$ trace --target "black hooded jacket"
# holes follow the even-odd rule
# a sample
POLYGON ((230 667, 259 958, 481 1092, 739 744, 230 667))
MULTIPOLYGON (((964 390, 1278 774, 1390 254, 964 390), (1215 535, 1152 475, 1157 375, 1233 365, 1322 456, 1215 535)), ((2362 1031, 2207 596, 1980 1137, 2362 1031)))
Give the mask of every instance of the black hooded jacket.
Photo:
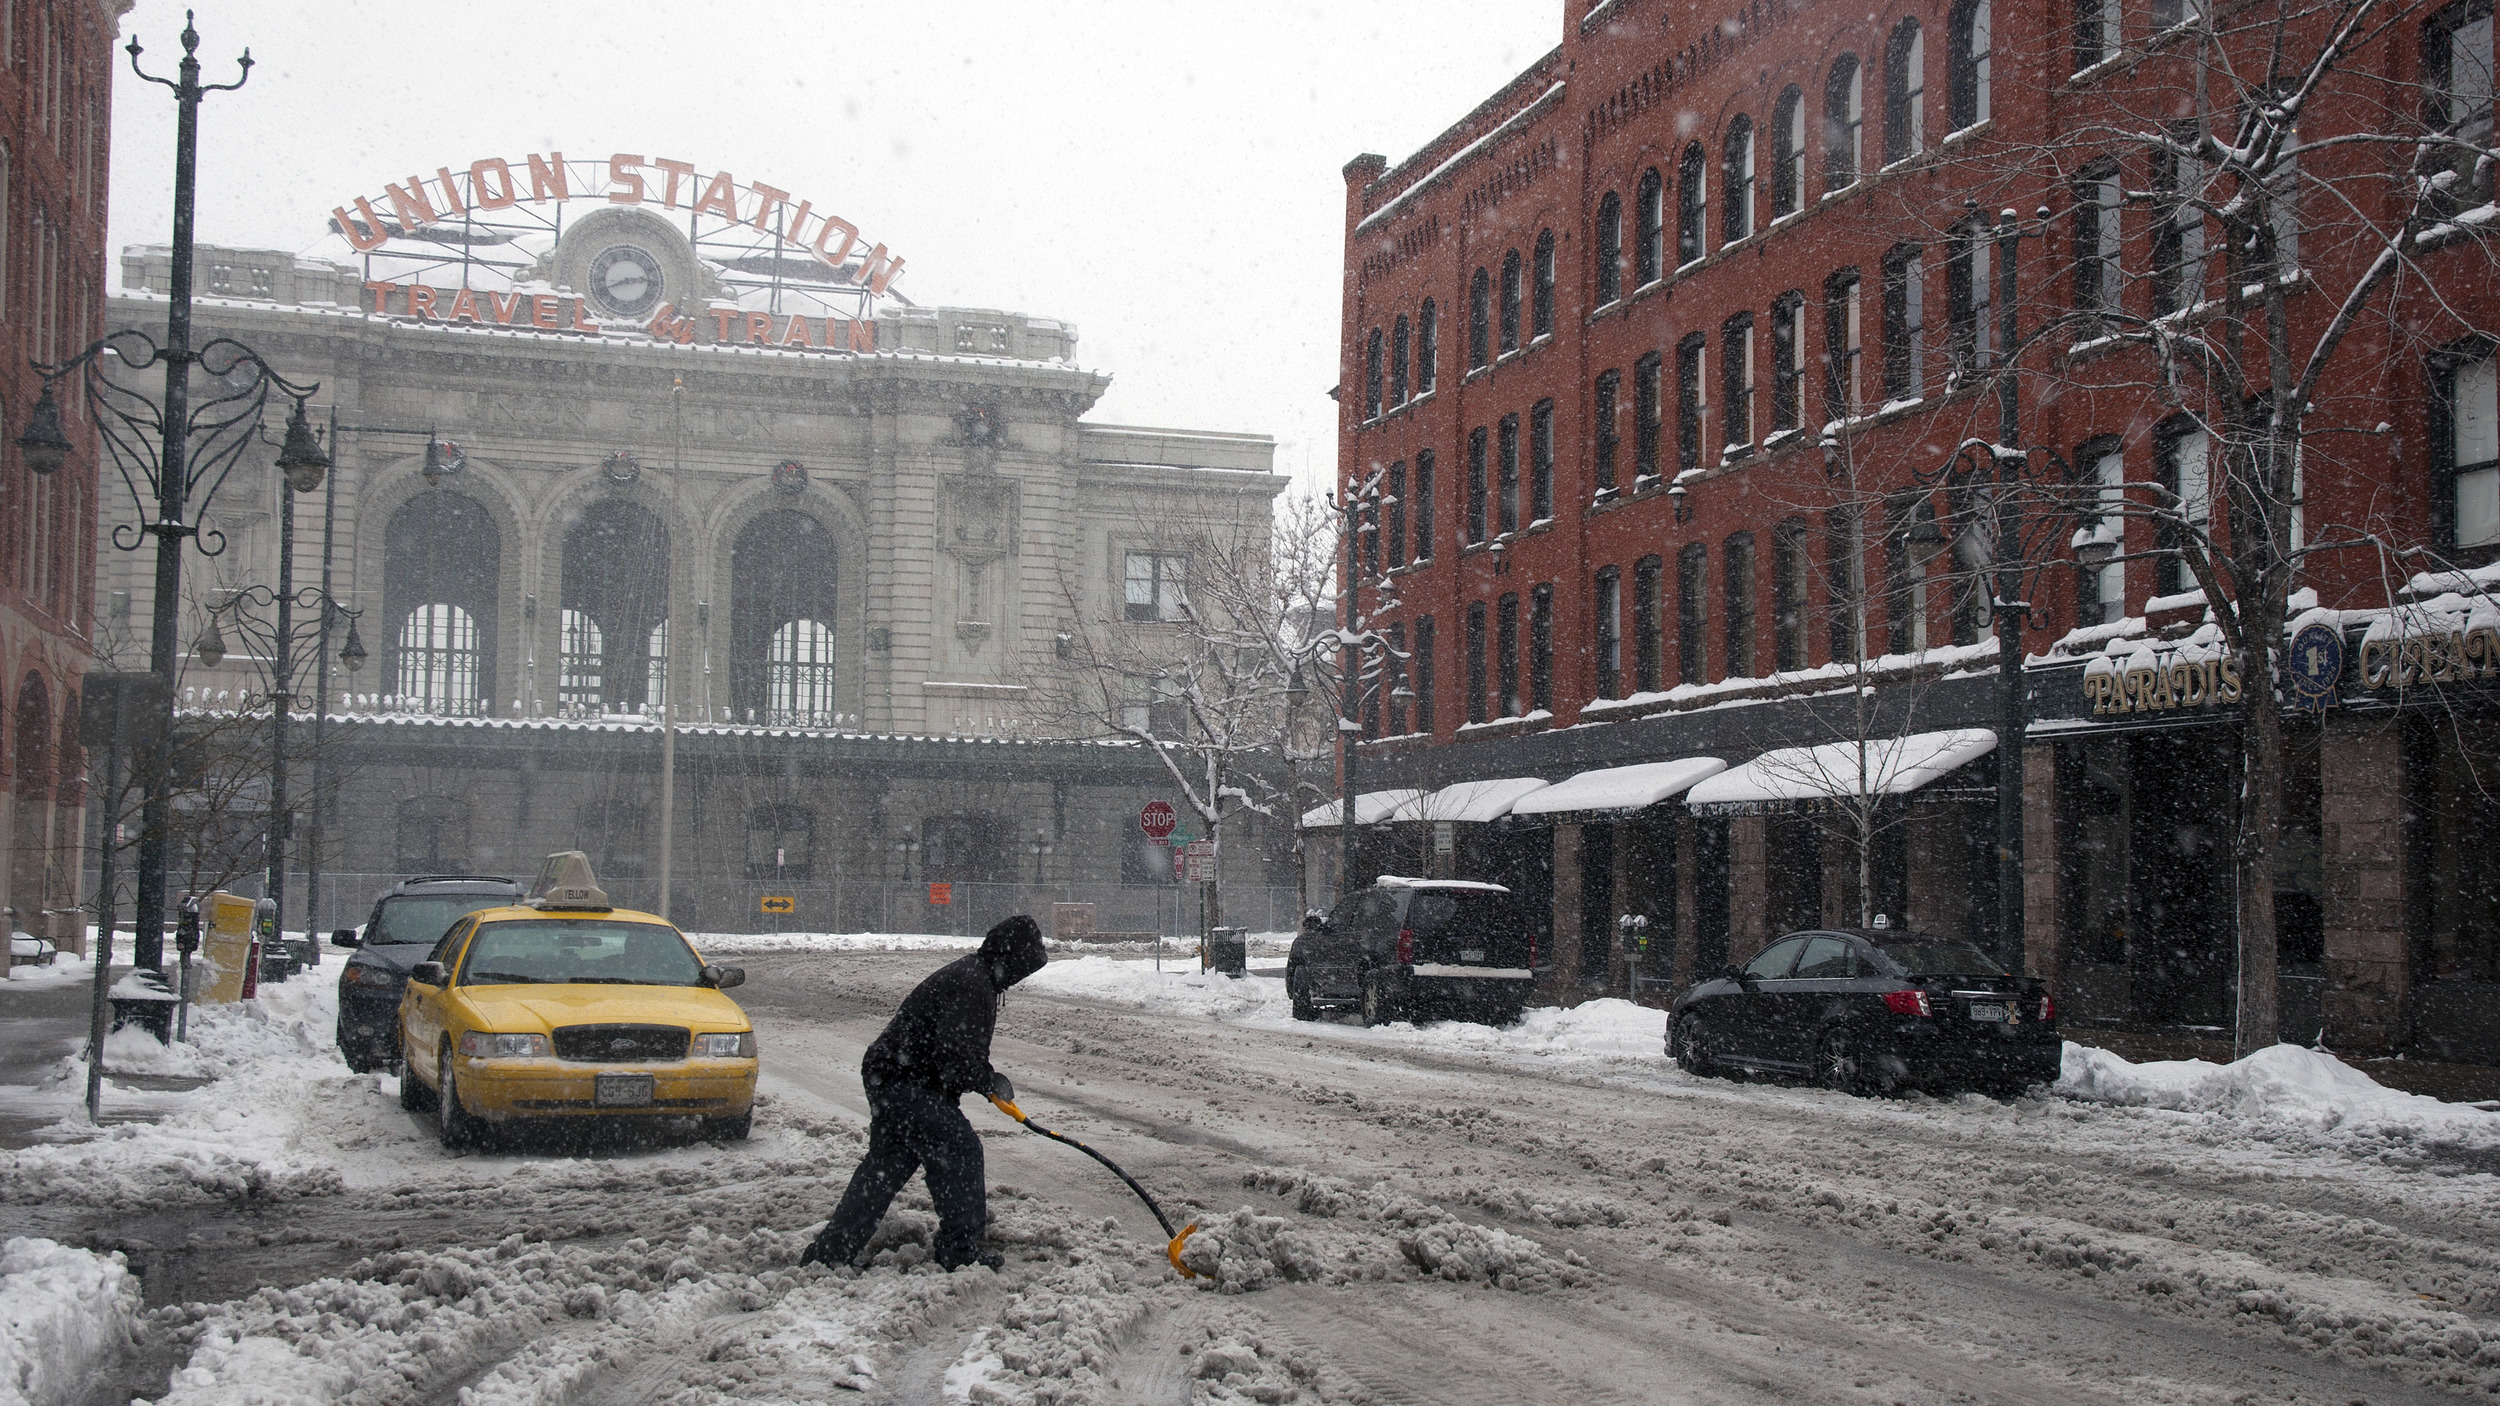
POLYGON ((860 1071, 869 1090, 891 1085, 915 1086, 951 1100, 965 1093, 987 1093, 995 1076, 988 1059, 1000 993, 1048 963, 1040 927, 1027 915, 1010 917, 989 930, 978 952, 949 963, 923 980, 903 1001, 887 1027, 867 1049, 860 1071))

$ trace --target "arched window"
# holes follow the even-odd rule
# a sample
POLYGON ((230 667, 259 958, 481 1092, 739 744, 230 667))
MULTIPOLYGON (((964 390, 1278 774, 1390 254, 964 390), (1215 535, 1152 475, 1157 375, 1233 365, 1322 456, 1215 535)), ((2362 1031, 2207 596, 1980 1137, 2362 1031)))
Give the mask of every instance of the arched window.
POLYGON ((1725 191, 1722 218, 1724 243, 1733 243, 1749 237, 1753 230, 1756 171, 1755 134, 1750 118, 1740 115, 1731 121, 1723 143, 1723 180, 1725 191))
POLYGON ((1555 238, 1551 229, 1541 230, 1534 248, 1531 297, 1531 337, 1549 336, 1554 330, 1555 300, 1555 238))
POLYGON ((560 662, 558 692, 559 702, 564 706, 598 711, 604 709, 603 679, 606 653, 604 633, 594 618, 581 610, 564 609, 560 622, 560 662))
POLYGON ((836 710, 834 682, 834 633, 827 625, 812 619, 797 619, 779 626, 769 640, 765 666, 765 709, 768 721, 783 725, 828 725, 836 710))
POLYGON ((1468 360, 1470 369, 1482 368, 1491 361, 1491 280, 1489 272, 1482 266, 1475 270, 1470 286, 1468 360))
POLYGON ((1949 89, 1952 125, 1957 131, 1988 120, 1990 113, 1991 23, 1990 0, 1960 0, 1950 14, 1951 43, 1949 89))
POLYGON ((49 690, 41 676, 29 671, 21 682, 17 706, 14 764, 16 794, 20 799, 38 801, 48 798, 50 793, 52 729, 49 690))
POLYGON ((1403 404, 1409 399, 1410 324, 1406 316, 1402 314, 1395 320, 1390 349, 1389 400, 1391 404, 1403 404))
POLYGON ((663 619, 652 627, 647 637, 646 706, 660 708, 667 706, 668 653, 667 644, 667 621, 663 619))
POLYGON ((1517 250, 1506 251, 1502 265, 1500 296, 1500 349, 1505 354, 1518 350, 1521 344, 1522 281, 1523 271, 1521 258, 1517 250))
POLYGON ((1658 170, 1653 167, 1644 171, 1636 195, 1637 233, 1636 244, 1637 284, 1645 285, 1656 281, 1664 275, 1664 237, 1663 180, 1658 170))
POLYGON ((830 633, 837 624, 837 559, 833 537, 817 518, 796 508, 764 512, 739 532, 733 547, 731 613, 731 703, 739 718, 755 712, 786 725, 811 726, 816 714, 831 715, 839 709, 832 691, 835 653, 830 633), (818 694, 792 693, 784 686, 789 680, 815 678, 822 686, 818 694), (784 664, 822 665, 822 675, 788 673, 784 664), (812 631, 828 631, 820 648, 812 631), (792 700, 803 696, 809 700, 803 707, 792 700))
POLYGON ((1825 186, 1826 193, 1843 190, 1858 181, 1862 155, 1863 102, 1861 65, 1855 55, 1844 54, 1833 63, 1826 80, 1823 120, 1826 171, 1825 186))
POLYGON ((1923 105, 1924 71, 1923 33, 1916 19, 1905 19, 1894 29, 1886 48, 1884 158, 1887 165, 1913 157, 1923 150, 1923 105))
POLYGON ((1380 329, 1376 327, 1370 330, 1367 338, 1364 373, 1364 419, 1376 419, 1382 412, 1383 389, 1382 336, 1380 329))
POLYGON ((1608 191, 1601 199, 1598 209, 1595 243, 1596 302, 1600 307, 1617 301, 1621 294, 1621 230, 1620 199, 1616 192, 1608 191))
POLYGON ((1805 130, 1801 90, 1792 84, 1781 95, 1775 107, 1772 189, 1772 213, 1775 220, 1795 214, 1800 207, 1804 180, 1805 130))
POLYGON ((454 490, 440 488, 421 491, 392 513, 385 526, 382 619, 389 623, 384 638, 383 693, 411 698, 428 711, 469 716, 488 714, 495 696, 494 657, 500 571, 500 543, 497 523, 480 502, 454 490), (403 658, 401 648, 444 649, 455 636, 465 656, 456 660, 432 653, 403 658), (431 607, 425 628, 411 635, 410 626, 431 607), (465 629, 454 628, 453 613, 467 621, 465 629))
POLYGON ((431 602, 418 607, 403 618, 396 637, 397 691, 407 707, 426 713, 469 717, 480 712, 481 657, 479 628, 474 617, 461 607, 445 602, 431 602))
POLYGON ((1690 264, 1703 258, 1706 251, 1707 185, 1707 157, 1699 143, 1686 146, 1679 164, 1678 265, 1690 264))
POLYGON ((619 713, 636 711, 649 701, 650 651, 655 627, 667 618, 670 548, 667 530, 650 510, 626 498, 603 498, 588 505, 565 535, 562 546, 560 699, 573 706, 619 713))
POLYGON ((1437 376, 1437 307, 1435 301, 1428 298, 1422 303, 1417 326, 1417 346, 1415 368, 1416 391, 1419 396, 1431 394, 1435 388, 1437 376))

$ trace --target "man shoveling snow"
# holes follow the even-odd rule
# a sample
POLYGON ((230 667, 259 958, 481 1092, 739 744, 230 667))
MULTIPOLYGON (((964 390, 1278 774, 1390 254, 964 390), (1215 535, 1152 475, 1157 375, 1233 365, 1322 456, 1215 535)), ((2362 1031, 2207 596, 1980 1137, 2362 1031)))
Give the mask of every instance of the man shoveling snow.
POLYGON ((1030 916, 1016 915, 991 928, 977 952, 941 967, 912 990, 862 1060, 861 1073, 872 1114, 867 1152, 825 1228, 802 1256, 801 1264, 849 1265, 870 1240, 892 1199, 916 1170, 923 1170, 940 1220, 934 1247, 934 1260, 948 1270, 979 1262, 997 1269, 1004 1259, 978 1244, 987 1222, 984 1156, 978 1137, 956 1102, 967 1092, 1013 1102, 1013 1085, 989 1065, 989 1054, 1000 993, 1048 963, 1040 928, 1030 916))

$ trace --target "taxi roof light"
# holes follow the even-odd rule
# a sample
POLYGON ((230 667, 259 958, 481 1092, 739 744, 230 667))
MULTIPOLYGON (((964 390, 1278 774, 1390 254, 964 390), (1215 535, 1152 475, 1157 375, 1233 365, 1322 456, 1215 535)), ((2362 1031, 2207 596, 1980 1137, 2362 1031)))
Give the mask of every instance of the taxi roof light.
POLYGON ((599 886, 587 855, 577 850, 548 855, 526 901, 529 906, 546 911, 574 911, 607 912, 614 908, 604 890, 599 886))

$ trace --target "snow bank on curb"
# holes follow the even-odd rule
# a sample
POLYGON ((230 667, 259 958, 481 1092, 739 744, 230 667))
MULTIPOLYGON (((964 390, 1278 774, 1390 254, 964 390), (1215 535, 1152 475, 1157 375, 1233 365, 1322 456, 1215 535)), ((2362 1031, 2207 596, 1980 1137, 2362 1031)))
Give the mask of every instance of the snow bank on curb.
POLYGON ((970 951, 978 948, 981 938, 941 934, 784 932, 780 933, 688 933, 689 940, 705 955, 781 952, 916 951, 970 951))
POLYGON ((46 989, 92 984, 93 968, 89 958, 73 953, 60 953, 51 965, 27 965, 10 967, 5 974, 13 989, 22 990, 46 989))
POLYGON ((2470 1138, 2500 1140, 2500 1116, 2468 1106, 2389 1089, 2331 1055, 2291 1044, 2276 1044, 2225 1066, 2202 1060, 2130 1062, 2108 1051, 2067 1042, 2055 1091, 2073 1098, 2124 1105, 2308 1122, 2324 1130, 2394 1124, 2470 1138))
POLYGON ((1098 955, 1060 957, 1022 983, 1026 988, 1104 1001, 1156 1013, 1223 1020, 1263 1017, 1290 1020, 1290 1004, 1281 981, 1259 978, 1236 978, 1167 965, 1159 974, 1152 963, 1098 955))
POLYGON ((107 1038, 109 1072, 189 1075, 211 1081, 188 1091, 132 1091, 108 1080, 103 1102, 107 1117, 137 1110, 157 1115, 155 1121, 114 1122, 99 1130, 86 1123, 83 1102, 85 1067, 81 1057, 67 1058, 13 1105, 49 1113, 61 1120, 41 1132, 48 1142, 0 1155, 0 1204, 67 1198, 97 1204, 141 1205, 188 1199, 255 1199, 334 1194, 344 1186, 335 1139, 357 1133, 339 1119, 336 1092, 354 1080, 334 1048, 336 984, 310 972, 297 980, 265 988, 254 1002, 193 1007, 188 1044, 161 1046, 127 1029, 107 1038), (316 1126, 327 1136, 306 1136, 316 1126))
POLYGON ((105 1257, 38 1238, 12 1238, 0 1247, 0 1406, 47 1406, 79 1400, 90 1384, 90 1375, 128 1345, 140 1299, 139 1287, 118 1253, 105 1257))

